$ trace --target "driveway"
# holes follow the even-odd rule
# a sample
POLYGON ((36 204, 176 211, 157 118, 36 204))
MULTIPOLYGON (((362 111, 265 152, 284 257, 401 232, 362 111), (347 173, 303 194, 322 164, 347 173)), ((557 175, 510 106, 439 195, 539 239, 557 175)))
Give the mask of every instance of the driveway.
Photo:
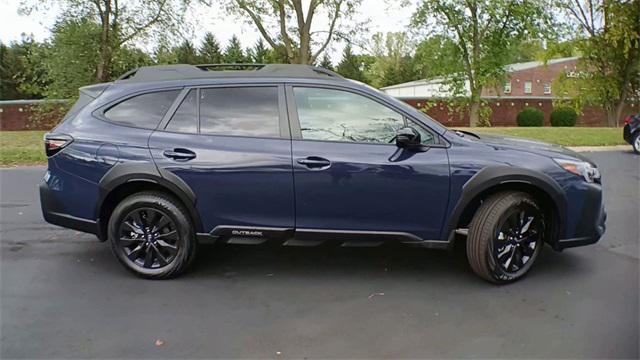
POLYGON ((587 153, 602 169, 608 215, 607 232, 597 245, 556 253, 547 248, 527 279, 502 288, 487 284, 472 274, 460 257, 447 252, 390 246, 370 249, 204 246, 194 269, 181 278, 168 281, 145 281, 132 276, 118 264, 107 245, 88 235, 45 224, 40 213, 36 187, 44 168, 0 169, 1 319, 1 358, 144 358, 358 358, 383 357, 394 358, 457 357, 556 358, 639 357, 639 239, 640 157, 625 151, 587 153))

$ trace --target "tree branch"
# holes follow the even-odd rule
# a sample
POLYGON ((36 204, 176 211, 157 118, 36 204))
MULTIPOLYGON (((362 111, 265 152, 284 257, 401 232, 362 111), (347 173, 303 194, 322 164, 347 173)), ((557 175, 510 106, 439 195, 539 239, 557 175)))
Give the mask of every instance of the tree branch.
POLYGON ((340 15, 340 10, 343 0, 340 0, 336 5, 335 12, 332 20, 330 25, 329 32, 325 41, 319 49, 312 56, 310 60, 311 63, 314 63, 319 55, 324 51, 330 42, 333 35, 334 29, 338 19, 340 15))

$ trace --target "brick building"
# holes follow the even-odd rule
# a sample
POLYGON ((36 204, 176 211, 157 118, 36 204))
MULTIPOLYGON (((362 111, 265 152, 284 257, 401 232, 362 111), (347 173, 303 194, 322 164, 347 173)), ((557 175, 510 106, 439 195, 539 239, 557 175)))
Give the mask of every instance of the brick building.
MULTIPOLYGON (((549 126, 549 116, 553 109, 553 101, 560 97, 553 90, 553 83, 555 79, 562 75, 569 77, 575 77, 580 75, 577 66, 578 57, 551 59, 545 63, 541 61, 536 61, 507 65, 505 69, 508 75, 507 81, 498 88, 484 88, 481 96, 492 110, 491 122, 492 126, 516 126, 516 115, 525 107, 535 107, 541 109, 545 115, 545 123, 549 126)), ((452 97, 452 91, 444 82, 443 77, 429 80, 419 80, 381 88, 384 92, 406 102, 415 107, 423 109, 428 102, 427 114, 447 126, 469 126, 468 114, 454 112, 449 108, 447 98, 452 97)), ((606 116, 604 111, 597 107, 585 107, 577 120, 577 126, 606 126, 606 116)), ((630 114, 640 112, 640 103, 629 103, 623 111, 620 123, 630 114)), ((469 88, 467 83, 466 88, 467 94, 469 88)))

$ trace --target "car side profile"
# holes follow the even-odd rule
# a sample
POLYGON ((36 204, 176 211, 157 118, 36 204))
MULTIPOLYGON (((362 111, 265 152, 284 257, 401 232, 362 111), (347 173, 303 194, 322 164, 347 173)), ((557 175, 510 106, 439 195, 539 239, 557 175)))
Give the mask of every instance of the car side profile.
POLYGON ((117 259, 128 269, 144 278, 170 278, 183 273, 194 259, 199 243, 212 241, 234 244, 259 244, 269 241, 288 246, 315 246, 329 241, 344 246, 376 246, 388 241, 429 248, 448 249, 463 241, 472 270, 487 282, 508 283, 527 274, 545 244, 556 250, 596 243, 606 229, 601 180, 597 167, 584 157, 565 148, 527 140, 484 135, 449 130, 421 112, 366 85, 342 77, 330 71, 309 65, 175 65, 143 67, 131 71, 114 82, 81 87, 79 100, 56 128, 44 137, 49 166, 40 185, 41 206, 46 222, 97 235, 101 241, 108 241, 117 259))

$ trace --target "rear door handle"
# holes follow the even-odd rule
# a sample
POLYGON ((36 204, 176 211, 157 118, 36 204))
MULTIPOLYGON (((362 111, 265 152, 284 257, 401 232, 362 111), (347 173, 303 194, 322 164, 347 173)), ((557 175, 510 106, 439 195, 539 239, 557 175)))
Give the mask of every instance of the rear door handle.
POLYGON ((331 163, 330 161, 324 158, 313 156, 297 159, 297 162, 302 165, 304 165, 309 168, 320 169, 322 169, 330 167, 331 163))
POLYGON ((174 149, 169 149, 164 151, 163 154, 166 157, 171 158, 177 161, 187 161, 195 158, 196 157, 196 153, 188 149, 180 148, 176 148, 174 149))

